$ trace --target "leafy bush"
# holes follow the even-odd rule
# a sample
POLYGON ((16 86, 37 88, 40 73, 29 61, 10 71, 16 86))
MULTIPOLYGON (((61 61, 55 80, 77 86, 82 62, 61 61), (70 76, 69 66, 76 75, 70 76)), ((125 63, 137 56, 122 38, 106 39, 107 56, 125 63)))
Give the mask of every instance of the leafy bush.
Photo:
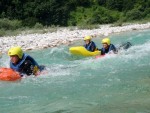
POLYGON ((142 12, 137 9, 133 9, 133 10, 127 12, 126 14, 126 18, 129 20, 136 20, 144 18, 142 16, 142 12))
POLYGON ((71 25, 73 26, 81 24, 98 24, 113 23, 121 19, 123 17, 120 17, 120 13, 125 13, 126 20, 136 20, 146 18, 144 17, 150 18, 149 16, 150 12, 149 7, 150 9, 150 0, 44 0, 46 1, 40 0, 1 0, 0 3, 0 18, 7 18, 12 19, 10 20, 16 19, 16 23, 14 20, 14 25, 10 22, 8 21, 4 22, 4 21, 0 22, 0 28, 11 29, 17 29, 21 22, 22 21, 22 26, 34 27, 37 22, 38 22, 45 26, 57 25, 64 26, 71 25), (19 21, 17 20, 21 20, 21 21, 17 22, 19 21))
POLYGON ((32 17, 29 17, 23 20, 23 26, 25 26, 34 27, 35 25, 38 21, 37 19, 32 17))
POLYGON ((147 16, 145 17, 150 18, 150 8, 147 8, 144 12, 144 16, 147 16))
POLYGON ((35 29, 38 29, 43 28, 43 25, 37 22, 34 26, 35 29))
POLYGON ((103 7, 99 6, 94 6, 90 8, 87 8, 79 7, 75 10, 77 11, 72 12, 70 15, 69 25, 84 25, 89 24, 87 25, 94 24, 106 24, 116 22, 118 19, 119 21, 120 15, 121 14, 117 11, 111 11, 103 7))
POLYGON ((6 33, 4 29, 0 29, 0 37, 4 36, 6 33))
POLYGON ((2 19, 0 19, 0 29, 11 30, 15 30, 21 27, 22 27, 22 22, 18 20, 10 20, 6 18, 2 19))

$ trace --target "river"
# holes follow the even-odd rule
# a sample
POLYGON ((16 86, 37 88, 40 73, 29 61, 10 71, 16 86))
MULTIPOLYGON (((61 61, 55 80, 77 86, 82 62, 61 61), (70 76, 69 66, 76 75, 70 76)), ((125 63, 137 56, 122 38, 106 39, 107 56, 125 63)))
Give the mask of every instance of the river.
MULTIPOLYGON (((70 46, 76 45, 80 45, 84 43, 81 41, 76 42, 72 45, 68 46, 63 45, 58 47, 41 50, 35 50, 26 52, 36 59, 39 64, 44 64, 47 68, 46 73, 37 77, 32 76, 23 78, 21 81, 13 82, 4 82, 0 81, 0 113, 150 113, 150 30, 143 30, 141 31, 127 32, 116 34, 110 36, 112 43, 117 46, 123 42, 131 42, 133 46, 126 51, 122 50, 116 55, 108 55, 102 58, 96 59, 94 57, 82 58, 71 55, 68 50, 70 46)), ((0 66, 7 67, 9 66, 9 57, 4 54, 0 60, 0 66)), ((100 49, 101 46, 100 41, 100 37, 93 39, 100 49)))

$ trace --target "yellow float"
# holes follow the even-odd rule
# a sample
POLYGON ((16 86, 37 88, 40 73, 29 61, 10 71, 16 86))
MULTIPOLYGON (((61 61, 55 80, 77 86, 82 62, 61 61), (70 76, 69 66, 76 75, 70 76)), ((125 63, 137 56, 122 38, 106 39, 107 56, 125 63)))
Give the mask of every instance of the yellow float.
POLYGON ((97 50, 93 52, 88 51, 85 47, 81 46, 76 46, 78 47, 72 47, 69 49, 70 53, 74 54, 75 55, 86 56, 86 57, 90 56, 94 56, 102 54, 101 53, 101 52, 97 50))

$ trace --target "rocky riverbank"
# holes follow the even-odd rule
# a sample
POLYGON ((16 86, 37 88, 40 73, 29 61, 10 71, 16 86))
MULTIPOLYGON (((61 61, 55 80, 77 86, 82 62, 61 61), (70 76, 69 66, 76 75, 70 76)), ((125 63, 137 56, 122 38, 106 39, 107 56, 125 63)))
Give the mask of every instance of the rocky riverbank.
POLYGON ((89 35, 93 36, 94 37, 98 36, 102 36, 104 37, 109 35, 113 33, 117 33, 129 31, 138 30, 149 29, 150 27, 150 23, 146 23, 148 24, 133 24, 116 27, 111 27, 111 25, 101 25, 100 28, 96 29, 88 30, 81 30, 77 29, 73 30, 69 30, 68 28, 61 29, 56 31, 56 32, 41 34, 35 33, 37 34, 26 34, 28 35, 21 34, 17 36, 4 37, 0 37, 0 51, 3 53, 7 52, 10 47, 15 46, 21 46, 23 49, 24 50, 41 49, 50 47, 54 47, 58 46, 62 44, 68 44, 76 40, 83 39, 84 36, 89 35))

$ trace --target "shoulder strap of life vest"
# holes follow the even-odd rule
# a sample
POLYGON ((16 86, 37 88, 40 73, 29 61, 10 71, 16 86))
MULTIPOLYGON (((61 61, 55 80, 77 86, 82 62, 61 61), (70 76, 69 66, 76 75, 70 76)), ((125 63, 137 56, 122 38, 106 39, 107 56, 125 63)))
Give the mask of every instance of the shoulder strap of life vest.
POLYGON ((92 46, 92 41, 91 41, 87 48, 87 50, 90 50, 91 44, 92 46))
POLYGON ((112 50, 113 45, 111 44, 110 44, 108 53, 109 52, 112 50))

